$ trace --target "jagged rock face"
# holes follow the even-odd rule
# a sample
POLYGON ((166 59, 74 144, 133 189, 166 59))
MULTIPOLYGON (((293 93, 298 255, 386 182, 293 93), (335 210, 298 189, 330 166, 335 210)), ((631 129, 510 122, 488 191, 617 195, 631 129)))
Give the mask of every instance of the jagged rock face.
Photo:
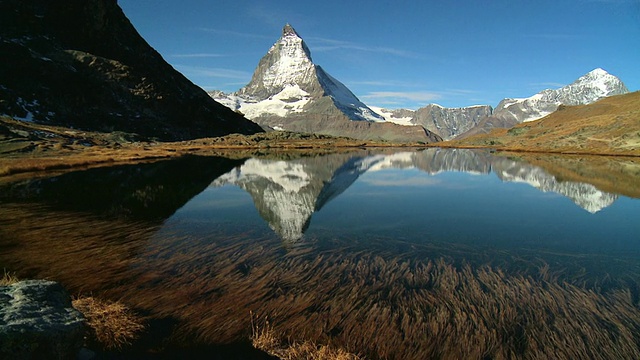
POLYGON ((476 106, 460 108, 446 108, 436 105, 429 105, 429 106, 421 108, 416 111, 415 122, 421 125, 439 135, 444 139, 451 139, 459 134, 468 130, 477 124, 481 118, 491 115, 492 111, 492 107, 487 105, 481 106, 476 106))
POLYGON ((571 84, 555 90, 544 90, 531 97, 522 99, 503 99, 496 108, 493 116, 506 118, 513 117, 519 122, 531 121, 539 119, 557 110, 559 105, 583 105, 592 103, 604 97, 628 93, 629 91, 623 83, 616 77, 603 70, 598 68, 581 77, 571 84))
POLYGON ((459 108, 448 108, 435 104, 431 104, 417 110, 401 109, 392 110, 382 109, 380 110, 387 121, 396 122, 403 124, 412 124, 421 125, 426 129, 440 136, 445 140, 451 139, 477 125, 480 120, 492 114, 492 107, 488 105, 482 105, 459 108))
POLYGON ((499 128, 511 128, 519 123, 515 117, 510 117, 489 116, 483 118, 478 121, 477 125, 473 127, 467 131, 462 133, 455 137, 455 139, 461 139, 472 136, 478 134, 485 134, 490 132, 494 129, 499 128))
POLYGON ((77 352, 82 345, 84 334, 84 316, 71 306, 71 298, 58 282, 42 280, 27 280, 4 286, 0 286, 0 357, 7 359, 60 359, 75 358, 77 352))
POLYGON ((402 129, 395 124, 379 125, 375 123, 384 122, 384 118, 363 103, 343 84, 313 62, 310 51, 302 39, 288 23, 284 28, 281 37, 260 61, 249 83, 235 93, 227 94, 217 91, 209 92, 213 98, 232 109, 241 112, 248 118, 264 126, 279 130, 298 131, 352 137, 362 139, 381 139, 393 141, 415 141, 432 142, 442 140, 417 125, 410 129, 402 129), (349 125, 354 122, 365 122, 374 123, 370 125, 349 125))
POLYGON ((205 92, 172 68, 137 32, 114 0, 23 1, 5 0, 0 3, 0 112, 20 119, 98 131, 121 131, 137 133, 144 137, 154 137, 163 140, 179 140, 236 133, 248 134, 262 131, 260 127, 212 100, 205 92))

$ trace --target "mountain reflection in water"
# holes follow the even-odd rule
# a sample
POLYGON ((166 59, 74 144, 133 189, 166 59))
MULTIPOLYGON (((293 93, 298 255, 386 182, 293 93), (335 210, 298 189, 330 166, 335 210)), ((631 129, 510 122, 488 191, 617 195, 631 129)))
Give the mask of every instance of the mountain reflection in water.
POLYGON ((482 151, 429 149, 418 152, 405 152, 389 154, 370 154, 365 152, 352 154, 338 154, 315 158, 303 158, 289 161, 256 159, 251 159, 213 182, 211 186, 221 186, 232 184, 240 187, 250 194, 259 213, 270 226, 284 241, 295 242, 301 238, 308 227, 313 213, 319 211, 327 203, 350 187, 362 174, 386 169, 418 169, 432 175, 444 172, 463 172, 471 174, 489 174, 493 172, 503 181, 526 183, 544 192, 553 192, 568 197, 577 205, 591 213, 595 213, 612 204, 619 196, 604 192, 589 184, 566 181, 561 182, 540 168, 522 162, 494 156, 482 151))
POLYGON ((0 265, 22 277, 39 277, 60 281, 74 293, 88 293, 122 301, 149 316, 150 321, 170 324, 154 346, 162 348, 172 344, 182 347, 247 341, 251 330, 251 311, 262 321, 267 316, 272 327, 285 339, 333 344, 374 359, 481 358, 640 358, 640 331, 639 200, 615 194, 634 192, 629 190, 602 192, 591 184, 561 180, 539 168, 520 161, 476 151, 431 149, 417 152, 368 151, 284 160, 261 158, 243 160, 197 157, 75 172, 51 178, 0 186, 0 265))

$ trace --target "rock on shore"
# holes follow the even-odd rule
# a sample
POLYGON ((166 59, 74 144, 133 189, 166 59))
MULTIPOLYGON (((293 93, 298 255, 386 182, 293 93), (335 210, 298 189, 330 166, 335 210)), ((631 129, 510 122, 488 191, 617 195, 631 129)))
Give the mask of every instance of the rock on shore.
POLYGON ((0 286, 0 358, 11 359, 51 359, 74 358, 82 344, 84 331, 84 316, 72 307, 70 296, 59 283, 43 280, 27 280, 4 286, 0 286))

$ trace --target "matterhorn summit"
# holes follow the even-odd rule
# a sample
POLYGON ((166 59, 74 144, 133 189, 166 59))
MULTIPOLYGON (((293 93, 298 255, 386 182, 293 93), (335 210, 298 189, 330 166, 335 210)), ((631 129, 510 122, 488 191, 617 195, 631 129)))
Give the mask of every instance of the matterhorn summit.
POLYGON ((313 89, 316 74, 315 67, 312 61, 310 52, 303 40, 288 23, 283 29, 281 38, 272 46, 268 52, 260 61, 249 84, 239 90, 236 94, 258 101, 262 101, 279 94, 289 89, 290 94, 292 89, 303 97, 319 89, 313 89))
POLYGON ((324 71, 321 67, 313 63, 309 49, 303 40, 289 23, 283 27, 281 38, 274 44, 260 61, 249 83, 235 93, 227 95, 218 92, 211 95, 215 98, 226 105, 245 114, 250 119, 273 116, 285 117, 291 114, 313 111, 315 106, 318 113, 326 110, 326 104, 318 106, 317 102, 324 97, 330 98, 334 106, 351 120, 380 121, 385 120, 359 100, 347 87, 324 71))
POLYGON ((249 83, 236 92, 227 94, 217 91, 209 93, 214 99, 236 111, 240 112, 253 121, 266 128, 352 137, 364 139, 384 139, 394 141, 417 141, 432 142, 441 140, 420 126, 405 127, 390 123, 384 123, 385 119, 359 100, 347 87, 313 62, 309 48, 291 25, 285 24, 280 37, 260 60, 249 83))

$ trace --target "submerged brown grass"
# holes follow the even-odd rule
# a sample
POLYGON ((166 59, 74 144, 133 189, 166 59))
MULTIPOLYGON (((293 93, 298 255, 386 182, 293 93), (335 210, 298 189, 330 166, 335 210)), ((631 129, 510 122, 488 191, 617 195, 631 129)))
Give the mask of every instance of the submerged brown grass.
MULTIPOLYGON (((309 238, 308 243, 285 247, 271 234, 239 228, 237 234, 232 236, 210 224, 193 223, 188 226, 199 235, 186 234, 166 223, 162 230, 155 225, 101 219, 76 213, 44 212, 25 206, 4 204, 0 211, 0 240, 11 251, 0 253, 0 262, 33 276, 59 279, 74 292, 98 292, 101 298, 127 299, 128 304, 158 319, 176 319, 170 341, 181 343, 221 344, 252 338, 279 348, 290 343, 322 351, 323 345, 373 359, 542 359, 605 359, 640 358, 640 310, 637 292, 640 276, 636 261, 625 266, 626 272, 600 273, 599 281, 585 281, 585 271, 570 271, 571 266, 590 270, 592 260, 610 263, 608 258, 562 256, 547 262, 537 257, 527 261, 519 254, 508 255, 524 269, 504 269, 499 262, 473 261, 479 254, 472 248, 448 254, 426 245, 414 244, 406 250, 378 248, 372 240, 360 245, 347 238, 323 249, 309 238), (252 325, 247 315, 251 310, 259 320, 269 316, 269 324, 252 325), (35 226, 26 226, 34 218, 39 220, 35 226)), ((480 259, 508 256, 497 252, 480 259)))
POLYGON ((79 297, 72 300, 72 305, 85 316, 91 335, 96 342, 106 349, 119 349, 126 345, 130 345, 140 334, 145 328, 142 320, 123 304, 118 302, 97 299, 93 297, 79 297))

